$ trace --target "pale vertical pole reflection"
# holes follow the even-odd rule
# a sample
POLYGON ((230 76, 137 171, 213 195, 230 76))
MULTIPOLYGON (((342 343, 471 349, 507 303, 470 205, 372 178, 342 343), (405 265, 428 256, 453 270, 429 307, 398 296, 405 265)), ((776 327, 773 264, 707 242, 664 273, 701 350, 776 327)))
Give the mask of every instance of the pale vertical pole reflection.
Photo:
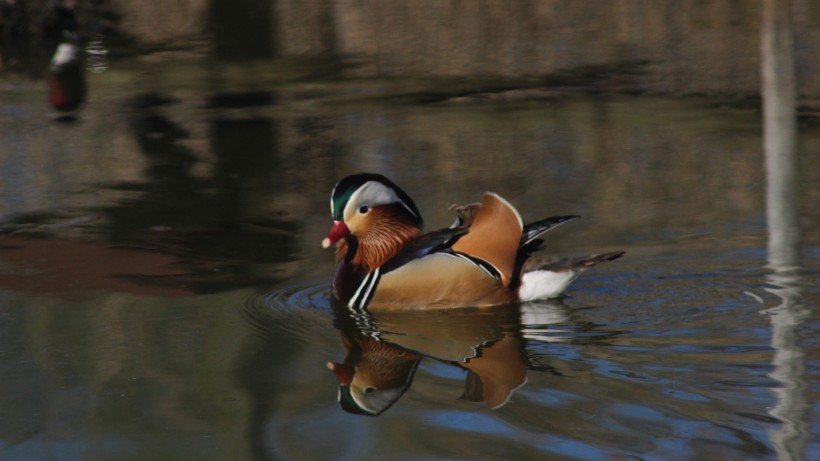
POLYGON ((768 260, 773 273, 769 276, 773 286, 769 291, 782 299, 779 305, 766 311, 772 322, 773 371, 771 376, 781 385, 774 391, 779 401, 769 412, 783 423, 769 435, 780 460, 802 460, 808 437, 809 406, 805 376, 805 356, 796 330, 808 312, 801 304, 798 270, 799 260, 798 183, 796 113, 796 93, 791 0, 764 0, 761 33, 761 71, 762 83, 765 161, 767 176, 766 199, 768 234, 768 260))

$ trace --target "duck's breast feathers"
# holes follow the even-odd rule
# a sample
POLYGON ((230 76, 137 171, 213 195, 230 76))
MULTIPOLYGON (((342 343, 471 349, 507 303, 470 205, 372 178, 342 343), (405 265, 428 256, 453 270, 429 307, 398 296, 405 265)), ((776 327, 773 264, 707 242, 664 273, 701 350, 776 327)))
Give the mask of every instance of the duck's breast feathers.
POLYGON ((468 232, 452 245, 453 250, 487 262, 495 268, 501 276, 504 285, 508 285, 513 278, 517 256, 522 237, 523 225, 520 215, 514 207, 497 194, 488 192, 484 196, 481 206, 477 212, 468 232))

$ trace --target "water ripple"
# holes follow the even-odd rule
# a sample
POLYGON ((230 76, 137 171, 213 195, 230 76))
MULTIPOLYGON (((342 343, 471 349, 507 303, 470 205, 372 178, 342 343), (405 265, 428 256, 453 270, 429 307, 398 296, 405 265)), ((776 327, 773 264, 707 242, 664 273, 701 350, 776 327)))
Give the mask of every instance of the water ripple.
POLYGON ((323 278, 301 281, 282 286, 270 292, 264 296, 264 303, 272 312, 291 313, 295 311, 321 313, 326 316, 330 311, 330 285, 328 280, 323 278))
POLYGON ((313 279, 288 283, 269 292, 249 297, 240 308, 240 313, 250 326, 259 333, 267 335, 272 330, 294 334, 298 337, 304 335, 310 324, 327 322, 331 317, 329 282, 325 279, 313 279))

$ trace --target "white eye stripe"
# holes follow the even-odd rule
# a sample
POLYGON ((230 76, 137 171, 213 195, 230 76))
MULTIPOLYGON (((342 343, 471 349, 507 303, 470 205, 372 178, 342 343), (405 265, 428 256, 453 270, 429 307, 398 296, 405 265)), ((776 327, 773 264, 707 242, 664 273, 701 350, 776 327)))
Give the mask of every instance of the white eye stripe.
POLYGON ((344 214, 346 217, 351 215, 355 211, 364 206, 371 208, 374 206, 396 203, 400 203, 414 216, 420 219, 416 212, 400 198, 400 196, 391 188, 377 181, 368 181, 357 190, 352 195, 345 207, 344 214))
POLYGON ((336 194, 336 190, 339 184, 337 183, 334 187, 331 192, 330 198, 330 202, 331 216, 335 216, 336 214, 334 198, 336 194))

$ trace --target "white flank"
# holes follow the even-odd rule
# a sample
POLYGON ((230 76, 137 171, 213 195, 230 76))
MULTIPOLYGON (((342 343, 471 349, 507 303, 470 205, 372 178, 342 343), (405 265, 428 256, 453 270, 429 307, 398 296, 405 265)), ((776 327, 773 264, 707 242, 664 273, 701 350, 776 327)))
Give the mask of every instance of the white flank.
POLYGON ((564 271, 558 272, 542 270, 534 270, 536 271, 527 272, 522 275, 521 284, 518 291, 520 301, 528 301, 553 298, 560 296, 569 285, 577 278, 581 271, 564 271))

